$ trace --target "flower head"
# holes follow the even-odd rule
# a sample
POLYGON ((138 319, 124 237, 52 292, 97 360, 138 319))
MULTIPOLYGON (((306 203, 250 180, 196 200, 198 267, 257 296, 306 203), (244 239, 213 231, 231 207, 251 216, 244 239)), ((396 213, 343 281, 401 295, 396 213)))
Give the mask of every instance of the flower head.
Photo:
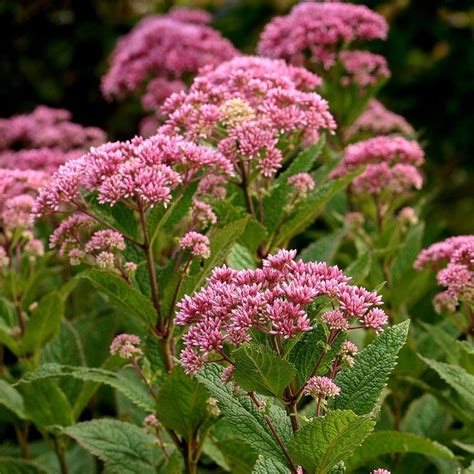
POLYGON ((315 398, 322 397, 332 398, 340 394, 340 389, 330 378, 323 376, 315 376, 310 378, 307 382, 303 391, 304 395, 309 395, 315 398))
POLYGON ((309 192, 315 188, 315 183, 312 177, 307 173, 299 173, 288 178, 288 184, 292 186, 297 193, 306 196, 309 192))
POLYGON ((135 335, 125 334, 120 334, 114 338, 110 347, 110 353, 113 355, 118 355, 122 358, 127 359, 133 359, 142 355, 142 351, 140 347, 141 341, 139 337, 135 335))
POLYGON ((194 231, 190 231, 184 235, 184 236, 180 241, 180 247, 183 249, 190 249, 192 254, 192 255, 202 257, 200 258, 207 259, 210 255, 210 249, 209 247, 210 243, 208 237, 204 235, 194 231))
POLYGON ((336 58, 338 49, 344 44, 376 39, 385 39, 388 31, 388 25, 383 17, 364 6, 337 2, 307 2, 296 5, 288 15, 274 18, 265 28, 261 36, 257 49, 260 55, 276 58, 282 58, 295 65, 300 66, 304 65, 306 61, 310 64, 320 64, 326 69, 332 66, 336 58))

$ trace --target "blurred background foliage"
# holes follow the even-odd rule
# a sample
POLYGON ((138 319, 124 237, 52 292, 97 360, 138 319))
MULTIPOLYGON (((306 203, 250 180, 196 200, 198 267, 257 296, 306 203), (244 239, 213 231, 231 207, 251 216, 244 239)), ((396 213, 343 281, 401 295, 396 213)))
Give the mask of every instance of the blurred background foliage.
MULTIPOLYGON (((144 15, 167 11, 174 4, 205 8, 215 14, 214 26, 242 50, 251 53, 263 26, 272 16, 286 13, 294 2, 290 0, 200 0, 185 2, 146 0, 0 0, 1 41, 0 74, 2 85, 0 89, 0 117, 31 111, 38 103, 71 110, 75 121, 104 128, 111 138, 127 138, 135 133, 142 113, 138 101, 130 100, 121 104, 105 102, 99 90, 100 78, 107 68, 108 57, 118 37, 127 32, 144 15)), ((474 6, 471 0, 367 0, 361 2, 385 15, 391 26, 388 41, 375 44, 371 49, 386 56, 392 71, 392 78, 382 90, 381 99, 391 109, 405 116, 420 132, 420 139, 427 152, 427 163, 425 170, 428 175, 426 217, 432 231, 428 236, 430 240, 439 234, 474 233, 474 162, 472 157, 474 137, 473 109, 474 59, 474 6)))

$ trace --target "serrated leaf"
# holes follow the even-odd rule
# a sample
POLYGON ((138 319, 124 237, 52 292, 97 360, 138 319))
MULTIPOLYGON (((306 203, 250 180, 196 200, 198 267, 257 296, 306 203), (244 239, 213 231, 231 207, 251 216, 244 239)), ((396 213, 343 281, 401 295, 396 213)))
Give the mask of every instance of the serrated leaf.
POLYGON ((474 410, 474 377, 461 367, 451 364, 440 362, 420 356, 423 361, 431 368, 438 373, 439 376, 458 393, 467 404, 474 410))
POLYGON ((333 400, 332 407, 340 409, 349 409, 360 415, 366 414, 372 411, 376 405, 387 382, 389 375, 396 365, 398 353, 405 342, 408 334, 409 320, 388 328, 381 334, 366 348, 356 356, 354 366, 344 368, 336 377, 335 382, 341 389, 340 395, 333 400))
POLYGON ((162 206, 155 206, 149 213, 147 217, 147 228, 151 244, 152 244, 161 230, 170 230, 185 217, 192 205, 192 201, 199 183, 195 182, 186 187, 186 188, 182 194, 173 198, 171 205, 166 208, 162 206))
MULTIPOLYGON (((208 365, 197 375, 198 379, 207 387, 212 396, 218 400, 218 405, 223 415, 226 423, 235 435, 247 443, 257 452, 266 457, 273 459, 287 465, 287 461, 275 439, 263 416, 246 396, 234 395, 230 384, 224 384, 221 379, 222 369, 214 365, 208 365)), ((274 405, 270 414, 279 435, 284 443, 288 443, 292 436, 291 423, 284 411, 274 405)))
POLYGON ((182 435, 185 439, 190 440, 197 431, 201 424, 208 418, 207 403, 209 396, 208 390, 197 380, 185 375, 184 371, 181 366, 176 366, 158 393, 156 403, 156 414, 158 418, 164 426, 177 432, 182 435))
POLYGON ((285 389, 294 377, 296 372, 294 367, 288 362, 279 357, 274 351, 264 346, 251 343, 245 343, 234 353, 235 368, 233 374, 234 379, 244 390, 254 391, 263 395, 273 395, 280 399, 285 389))
MULTIPOLYGON (((317 325, 312 331, 305 333, 293 348, 289 354, 288 359, 296 368, 296 383, 298 388, 302 386, 311 374, 319 357, 326 347, 325 343, 327 335, 322 325, 317 325)), ((342 335, 335 340, 327 354, 323 358, 317 374, 325 373, 327 366, 334 358, 339 349, 344 338, 342 335)))
POLYGON ((136 316, 146 323, 153 324, 156 322, 157 315, 152 303, 149 299, 137 290, 128 285, 123 279, 116 275, 93 269, 80 274, 78 278, 84 278, 91 281, 97 289, 109 297, 111 303, 120 309, 125 311, 129 314, 136 316))
POLYGON ((197 275, 191 276, 185 281, 180 295, 185 294, 191 294, 203 285, 210 272, 217 266, 222 265, 234 244, 244 231, 250 216, 245 216, 244 218, 231 222, 221 228, 214 228, 208 235, 210 242, 210 248, 211 254, 209 258, 204 261, 203 267, 197 275))
POLYGON ((317 187, 316 190, 309 194, 302 205, 296 211, 285 223, 281 228, 276 239, 277 244, 288 241, 294 236, 304 231, 319 216, 330 199, 338 192, 346 187, 360 172, 360 169, 348 174, 341 178, 329 181, 317 187))
POLYGON ((156 474, 154 463, 156 451, 153 447, 153 437, 144 433, 143 428, 125 422, 109 419, 99 419, 76 424, 66 429, 62 432, 76 441, 86 450, 106 463, 107 469, 118 474, 156 474))
POLYGON ((27 385, 34 382, 57 377, 72 377, 84 381, 94 382, 107 385, 119 391, 137 405, 142 408, 150 412, 154 412, 154 399, 148 392, 143 384, 137 384, 127 378, 120 375, 114 372, 98 368, 74 367, 57 364, 44 364, 32 372, 26 374, 19 382, 22 385, 27 385))
POLYGON ((441 406, 437 399, 432 394, 425 394, 411 402, 411 403, 406 411, 401 423, 401 431, 414 433, 419 435, 435 437, 440 434, 449 422, 449 415, 441 406))
POLYGON ((368 275, 370 271, 372 263, 372 255, 368 252, 360 256, 355 260, 345 269, 344 273, 348 276, 352 277, 351 284, 359 284, 363 282, 368 275))
POLYGON ((21 419, 26 419, 26 415, 23 398, 21 394, 13 387, 9 383, 4 380, 0 380, 0 405, 4 407, 21 419))
POLYGON ((401 247, 397 252, 391 267, 392 284, 395 285, 401 280, 407 271, 412 270, 413 263, 418 255, 421 249, 424 230, 424 223, 420 223, 409 230, 401 247))
POLYGON ((74 423, 73 410, 66 396, 53 380, 35 380, 28 384, 22 384, 19 388, 23 396, 25 409, 27 413, 27 417, 32 420, 38 427, 46 429, 51 426, 57 425, 62 426, 67 426, 74 423))
POLYGON ((373 429, 376 421, 366 416, 361 417, 348 410, 331 411, 325 416, 314 419, 303 427, 296 434, 294 439, 289 446, 290 454, 295 463, 306 469, 311 473, 324 474, 341 461, 347 460, 373 429))
POLYGON ((266 458, 262 456, 259 456, 252 471, 252 474, 288 474, 288 468, 280 463, 274 460, 266 458))
POLYGON ((15 458, 4 457, 0 457, 0 474, 48 474, 48 472, 33 462, 15 458))
POLYGON ((63 299, 58 292, 53 292, 43 297, 39 302, 38 305, 32 312, 30 318, 25 325, 25 331, 21 343, 21 350, 23 353, 36 352, 45 345, 59 330, 64 311, 64 304, 63 299))
POLYGON ((249 250, 245 247, 239 244, 240 243, 235 243, 230 252, 226 260, 229 267, 238 270, 248 269, 255 268, 255 262, 253 257, 249 250))
POLYGON ((269 192, 264 198, 263 204, 264 206, 264 223, 267 229, 272 233, 280 221, 291 198, 294 189, 287 183, 289 177, 302 172, 308 172, 312 167, 316 159, 320 154, 326 140, 323 136, 318 142, 299 153, 298 155, 286 170, 278 176, 269 192))
POLYGON ((456 456, 446 447, 434 441, 412 433, 406 433, 395 431, 377 431, 369 435, 361 447, 357 449, 353 457, 350 458, 347 464, 349 469, 354 469, 365 464, 372 459, 385 454, 396 453, 414 453, 437 457, 445 459, 455 460, 456 456))
POLYGON ((338 230, 318 239, 302 250, 298 257, 305 262, 314 261, 323 261, 329 263, 332 261, 339 247, 346 232, 343 228, 338 230))

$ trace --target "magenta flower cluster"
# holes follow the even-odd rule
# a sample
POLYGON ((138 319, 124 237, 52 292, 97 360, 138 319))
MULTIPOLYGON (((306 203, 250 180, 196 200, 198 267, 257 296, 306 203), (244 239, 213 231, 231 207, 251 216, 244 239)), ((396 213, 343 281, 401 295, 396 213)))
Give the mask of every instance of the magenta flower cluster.
POLYGON ((295 6, 288 15, 274 18, 265 28, 261 36, 257 49, 262 56, 285 59, 292 64, 299 66, 305 65, 308 57, 310 64, 321 64, 325 70, 330 68, 336 60, 339 48, 350 43, 378 39, 385 39, 388 31, 388 25, 383 17, 364 6, 335 2, 305 2, 295 6))
MULTIPOLYGON (((277 254, 267 257, 260 269, 239 271, 224 267, 216 268, 208 281, 208 285, 192 296, 186 295, 178 305, 179 310, 175 319, 176 324, 190 327, 183 337, 186 346, 181 353, 181 360, 187 372, 191 374, 196 373, 205 363, 229 358, 224 349, 227 345, 237 347, 243 343, 251 340, 251 330, 257 330, 272 337, 278 337, 284 340, 312 330, 312 323, 306 307, 318 297, 326 296, 331 299, 336 309, 348 323, 352 320, 358 320, 367 326, 381 331, 381 324, 387 322, 386 315, 378 307, 381 303, 381 297, 374 292, 370 292, 361 287, 350 285, 348 279, 339 268, 322 263, 306 262, 295 260, 296 251, 280 250, 277 254)), ((348 329, 349 324, 343 328, 348 329)))
POLYGON ((362 134, 377 135, 388 135, 394 133, 399 133, 404 135, 411 136, 415 134, 413 127, 407 122, 405 118, 387 109, 382 103, 375 99, 371 99, 365 111, 359 117, 350 128, 347 133, 348 138, 362 134))
POLYGON ((289 66, 282 61, 253 57, 239 57, 213 68, 208 67, 196 78, 188 93, 174 94, 166 101, 163 110, 169 117, 160 131, 171 134, 182 133, 187 138, 194 140, 205 140, 217 146, 220 152, 233 162, 237 170, 254 162, 263 176, 268 177, 273 176, 280 167, 283 159, 281 151, 277 146, 282 135, 288 141, 302 138, 311 143, 318 139, 321 130, 335 130, 335 121, 329 112, 327 102, 316 93, 307 91, 320 83, 320 79, 306 70, 289 66))
POLYGON ((435 308, 439 311, 446 310, 453 313, 461 303, 465 303, 470 306, 474 305, 474 235, 465 235, 448 238, 444 241, 436 243, 421 252, 414 264, 415 269, 432 268, 438 270, 437 277, 438 283, 447 289, 439 294, 434 299, 435 308))
POLYGON ((229 41, 221 36, 218 32, 207 25, 210 19, 209 15, 204 11, 185 9, 174 9, 167 15, 149 16, 138 23, 132 31, 120 39, 111 56, 111 67, 102 80, 102 92, 108 98, 116 97, 121 98, 136 90, 149 80, 147 91, 143 99, 143 105, 148 108, 156 109, 169 94, 185 88, 185 76, 196 73, 205 65, 216 65, 239 54, 229 41))
POLYGON ((352 144, 347 147, 342 161, 338 167, 333 173, 334 177, 342 176, 362 166, 366 167, 365 171, 354 180, 351 186, 355 193, 367 193, 379 195, 385 192, 403 194, 412 188, 421 189, 423 182, 423 177, 418 169, 424 162, 424 153, 417 141, 411 141, 399 136, 379 136, 374 138, 352 144))
POLYGON ((117 355, 127 360, 136 358, 142 355, 142 350, 140 347, 141 341, 139 337, 135 335, 127 334, 120 334, 114 338, 110 347, 110 353, 113 355, 117 355))
POLYGON ((186 185, 203 169, 230 175, 232 171, 232 165, 224 156, 208 147, 196 145, 179 137, 171 137, 158 134, 147 139, 136 137, 132 141, 108 143, 97 148, 92 148, 89 153, 78 159, 70 161, 61 167, 48 185, 43 188, 35 204, 34 213, 38 216, 57 211, 61 206, 70 205, 79 209, 84 207, 81 191, 98 191, 98 202, 113 205, 120 201, 126 201, 131 205, 144 209, 160 204, 166 205, 170 202, 173 190, 180 185, 186 185))

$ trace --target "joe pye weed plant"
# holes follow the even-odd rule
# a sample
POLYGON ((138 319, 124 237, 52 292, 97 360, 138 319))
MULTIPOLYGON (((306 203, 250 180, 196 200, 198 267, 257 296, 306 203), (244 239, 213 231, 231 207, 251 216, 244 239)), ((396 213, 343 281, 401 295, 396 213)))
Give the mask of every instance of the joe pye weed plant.
POLYGON ((154 115, 143 124, 141 134, 127 140, 105 142, 104 132, 72 123, 67 112, 44 108, 0 122, 0 190, 1 344, 0 423, 8 441, 0 445, 0 472, 37 473, 109 472, 118 473, 313 473, 468 472, 473 452, 473 236, 452 237, 421 252, 424 238, 423 207, 417 200, 423 181, 424 153, 410 124, 375 100, 375 94, 391 74, 384 58, 363 49, 362 42, 387 38, 386 19, 364 6, 332 2, 298 4, 288 15, 271 20, 262 33, 254 56, 241 54, 209 24, 208 13, 183 8, 145 19, 118 42, 101 89, 108 98, 122 98, 134 92, 154 115), (425 303, 432 288, 429 271, 417 272, 426 267, 436 268, 438 283, 447 289, 435 297, 435 308, 452 318, 440 321, 425 303))

